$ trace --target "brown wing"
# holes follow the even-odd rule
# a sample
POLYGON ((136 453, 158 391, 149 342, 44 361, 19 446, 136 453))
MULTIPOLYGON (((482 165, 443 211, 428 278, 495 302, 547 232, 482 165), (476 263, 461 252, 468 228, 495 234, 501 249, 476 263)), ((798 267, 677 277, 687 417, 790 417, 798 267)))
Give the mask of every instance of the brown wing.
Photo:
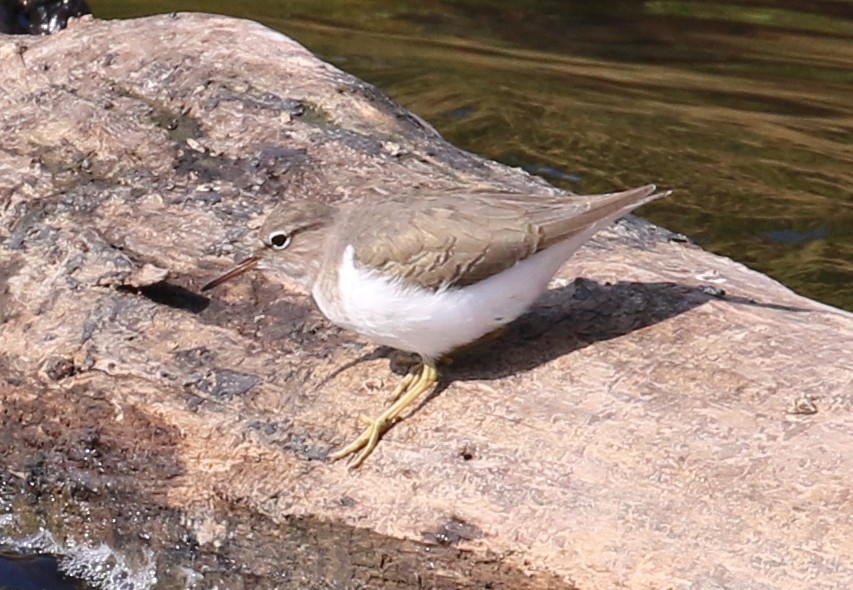
POLYGON ((588 196, 537 196, 494 192, 449 192, 392 197, 354 207, 345 220, 346 232, 355 250, 357 263, 384 273, 398 275, 426 288, 437 289, 443 285, 466 286, 503 271, 536 252, 584 232, 594 232, 643 203, 663 195, 654 193, 655 187, 651 185, 618 193, 588 196))

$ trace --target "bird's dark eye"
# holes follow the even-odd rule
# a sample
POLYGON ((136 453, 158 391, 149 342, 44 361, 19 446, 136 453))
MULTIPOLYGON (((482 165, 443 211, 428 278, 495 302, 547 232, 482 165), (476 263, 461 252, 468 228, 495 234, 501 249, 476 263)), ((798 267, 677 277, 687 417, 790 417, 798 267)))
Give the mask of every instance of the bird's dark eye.
POLYGON ((271 233, 269 237, 269 243, 271 247, 277 250, 282 250, 288 247, 291 241, 291 235, 281 231, 277 231, 271 233))

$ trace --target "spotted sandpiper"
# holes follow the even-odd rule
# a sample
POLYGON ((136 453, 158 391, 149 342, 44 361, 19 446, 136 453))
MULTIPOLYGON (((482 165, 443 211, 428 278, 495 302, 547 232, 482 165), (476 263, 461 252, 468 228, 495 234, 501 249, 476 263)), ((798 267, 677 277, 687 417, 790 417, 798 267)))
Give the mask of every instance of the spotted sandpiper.
POLYGON ((486 190, 427 192, 332 205, 309 199, 284 202, 274 208, 261 227, 262 246, 250 257, 201 288, 205 291, 253 268, 284 274, 298 282, 312 295, 322 313, 333 322, 389 347, 417 354, 421 360, 403 379, 392 394, 393 401, 353 442, 329 456, 332 460, 354 455, 353 467, 361 464, 401 413, 438 381, 437 361, 447 354, 478 339, 519 317, 541 294, 562 264, 594 233, 643 204, 668 194, 650 185, 609 194, 544 196, 486 190))

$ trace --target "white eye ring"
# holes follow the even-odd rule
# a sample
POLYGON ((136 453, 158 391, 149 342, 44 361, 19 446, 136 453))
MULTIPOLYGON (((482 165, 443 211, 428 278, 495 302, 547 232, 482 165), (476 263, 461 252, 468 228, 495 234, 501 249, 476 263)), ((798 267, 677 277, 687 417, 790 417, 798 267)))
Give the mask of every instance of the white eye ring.
POLYGON ((271 247, 276 250, 284 250, 291 244, 291 235, 281 231, 276 231, 269 234, 268 242, 271 247))

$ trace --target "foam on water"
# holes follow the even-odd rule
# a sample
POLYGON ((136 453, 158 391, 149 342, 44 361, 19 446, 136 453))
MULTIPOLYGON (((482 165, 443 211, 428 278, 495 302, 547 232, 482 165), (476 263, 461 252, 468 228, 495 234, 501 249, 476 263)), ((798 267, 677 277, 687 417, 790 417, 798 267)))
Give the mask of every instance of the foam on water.
MULTIPOLYGON (((152 590, 157 582, 155 565, 153 554, 146 555, 143 564, 139 566, 131 565, 125 557, 105 544, 93 545, 71 542, 64 544, 60 543, 47 531, 43 530, 38 533, 24 538, 16 538, 0 535, 0 545, 5 545, 23 553, 56 555, 60 571, 81 580, 99 590, 152 590)), ((14 524, 14 516, 9 514, 0 515, 0 526, 8 526, 14 524)))

